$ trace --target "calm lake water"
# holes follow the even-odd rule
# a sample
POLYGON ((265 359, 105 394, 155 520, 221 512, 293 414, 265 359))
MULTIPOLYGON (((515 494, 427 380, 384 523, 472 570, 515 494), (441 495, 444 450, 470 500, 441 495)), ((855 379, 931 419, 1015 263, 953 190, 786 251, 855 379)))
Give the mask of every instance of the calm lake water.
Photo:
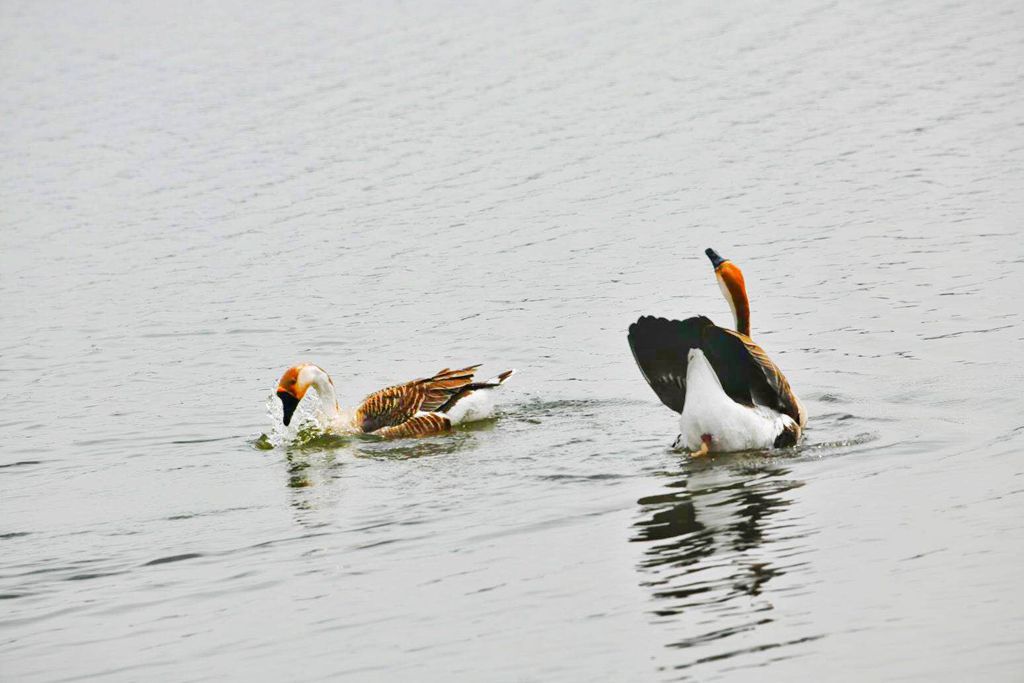
POLYGON ((1024 362, 1024 69, 1024 7, 1018 2, 797 3, 735 2, 377 4, 16 2, 0 4, 0 383, 0 679, 5 681, 140 680, 789 680, 1020 680, 1024 674, 1024 362), (624 331, 640 313, 731 320, 702 250, 711 246, 743 267, 752 299, 754 336, 785 370, 811 415, 804 443, 794 450, 693 460, 671 450, 677 417, 660 404, 633 364, 624 331), (350 405, 373 389, 459 364, 485 363, 484 372, 515 367, 497 419, 449 437, 389 443, 301 437, 278 426, 272 392, 283 369, 303 359, 325 366, 350 405))

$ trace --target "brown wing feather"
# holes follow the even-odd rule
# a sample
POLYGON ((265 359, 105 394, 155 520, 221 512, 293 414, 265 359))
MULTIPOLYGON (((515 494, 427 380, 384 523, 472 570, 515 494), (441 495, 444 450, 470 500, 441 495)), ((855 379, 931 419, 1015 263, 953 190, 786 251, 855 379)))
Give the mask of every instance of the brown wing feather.
POLYGON ((369 395, 356 410, 355 422, 365 433, 374 432, 382 428, 400 425, 410 419, 419 411, 427 392, 424 386, 416 382, 389 387, 369 395))
POLYGON ((482 389, 492 389, 501 386, 514 372, 514 370, 508 370, 501 373, 493 379, 497 381, 474 382, 466 384, 450 395, 446 402, 437 408, 435 412, 446 413, 462 399, 466 398, 471 395, 476 391, 482 389))
MULTIPOLYGON (((710 347, 716 342, 733 347, 733 354, 744 357, 742 363, 733 363, 733 370, 741 370, 749 387, 750 395, 754 402, 774 409, 789 416, 802 428, 806 423, 806 413, 780 368, 774 363, 763 349, 747 336, 734 330, 716 327, 706 331, 710 347)), ((721 379, 723 373, 715 359, 711 358, 712 364, 721 379)))
POLYGON ((434 377, 424 380, 418 380, 425 384, 427 393, 420 410, 427 411, 435 411, 448 402, 453 395, 458 393, 466 386, 472 383, 475 372, 479 365, 474 365, 466 368, 455 370, 446 369, 438 373, 434 377))
POLYGON ((407 383, 386 388, 369 395, 356 410, 355 423, 366 433, 373 432, 388 427, 395 427, 404 423, 421 411, 426 412, 435 411, 468 384, 472 383, 473 376, 478 364, 470 367, 457 370, 445 369, 429 378, 418 379, 407 383))
POLYGON ((395 426, 385 427, 373 433, 386 438, 401 438, 420 437, 447 432, 451 429, 451 422, 446 416, 436 413, 424 413, 395 426))

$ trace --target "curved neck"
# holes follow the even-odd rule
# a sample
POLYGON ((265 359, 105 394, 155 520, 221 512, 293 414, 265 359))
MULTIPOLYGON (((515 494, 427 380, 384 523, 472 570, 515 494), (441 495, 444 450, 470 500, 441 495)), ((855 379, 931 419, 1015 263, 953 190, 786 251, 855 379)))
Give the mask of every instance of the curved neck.
POLYGON ((750 308, 743 278, 738 268, 727 262, 716 271, 719 285, 724 297, 729 303, 734 316, 735 329, 742 334, 750 337, 750 308))
POLYGON ((313 366, 313 373, 310 381, 310 385, 315 388, 320 398, 323 409, 329 419, 333 419, 339 415, 340 409, 333 383, 327 373, 318 367, 313 366))

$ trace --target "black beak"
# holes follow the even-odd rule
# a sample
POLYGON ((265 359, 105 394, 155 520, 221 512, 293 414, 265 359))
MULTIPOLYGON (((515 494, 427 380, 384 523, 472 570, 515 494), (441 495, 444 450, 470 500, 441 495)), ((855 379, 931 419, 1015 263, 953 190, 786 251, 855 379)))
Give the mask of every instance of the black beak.
POLYGON ((723 258, 714 250, 710 248, 705 249, 705 253, 711 261, 714 268, 718 269, 717 268, 728 259, 723 258))
POLYGON ((280 391, 276 394, 281 401, 283 406, 283 425, 288 426, 299 402, 299 400, 290 393, 284 391, 280 391))

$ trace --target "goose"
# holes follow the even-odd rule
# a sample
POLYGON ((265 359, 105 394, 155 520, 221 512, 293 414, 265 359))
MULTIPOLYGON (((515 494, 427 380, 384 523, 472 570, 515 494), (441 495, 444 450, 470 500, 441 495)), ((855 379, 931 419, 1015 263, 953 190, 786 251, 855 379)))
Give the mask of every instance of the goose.
POLYGON ((427 436, 447 432, 455 425, 483 419, 493 414, 492 392, 514 374, 515 370, 508 370, 485 382, 473 382, 477 365, 455 370, 446 368, 432 376, 384 388, 369 395, 354 410, 342 410, 339 405, 333 381, 326 371, 313 363, 301 363, 288 368, 280 379, 276 391, 283 408, 283 425, 288 426, 299 403, 311 386, 316 390, 326 415, 328 428, 334 431, 375 435, 389 439, 427 436))
POLYGON ((797 443, 807 420, 806 412, 780 369, 750 337, 750 308, 742 272, 738 266, 709 248, 704 251, 711 262, 721 290, 732 310, 736 329, 732 330, 718 326, 702 314, 682 321, 644 315, 629 327, 628 342, 641 373, 663 403, 680 414, 680 433, 673 447, 688 449, 693 456, 702 456, 708 453, 786 447, 797 443))

